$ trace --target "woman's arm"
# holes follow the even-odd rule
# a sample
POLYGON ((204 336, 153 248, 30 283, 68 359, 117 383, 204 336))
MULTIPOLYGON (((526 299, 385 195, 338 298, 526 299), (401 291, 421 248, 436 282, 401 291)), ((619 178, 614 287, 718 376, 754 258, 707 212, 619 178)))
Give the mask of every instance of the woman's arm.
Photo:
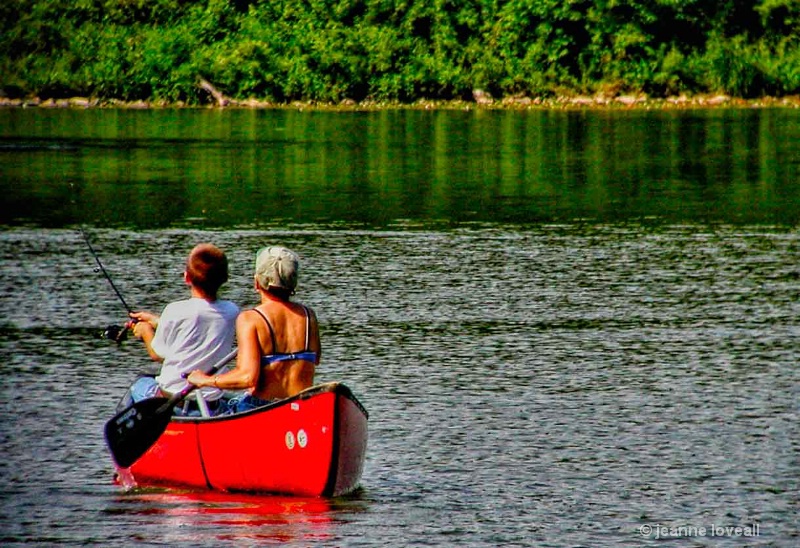
POLYGON ((260 346, 256 327, 258 319, 254 317, 257 313, 250 311, 244 311, 237 316, 236 327, 236 332, 238 347, 237 362, 235 368, 223 374, 210 376, 199 370, 192 371, 187 378, 188 382, 199 387, 215 387, 228 390, 237 390, 254 388, 257 383, 260 371, 260 346))

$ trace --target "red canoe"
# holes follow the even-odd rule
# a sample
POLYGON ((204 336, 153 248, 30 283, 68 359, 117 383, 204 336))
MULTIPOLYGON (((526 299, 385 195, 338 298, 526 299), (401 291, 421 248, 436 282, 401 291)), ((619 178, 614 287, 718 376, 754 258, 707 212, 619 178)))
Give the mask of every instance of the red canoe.
POLYGON ((327 383, 310 388, 290 398, 243 413, 206 418, 173 417, 165 431, 152 447, 123 474, 138 485, 179 485, 229 491, 264 492, 308 496, 340 496, 357 488, 362 473, 366 450, 368 413, 346 386, 339 383, 327 383))

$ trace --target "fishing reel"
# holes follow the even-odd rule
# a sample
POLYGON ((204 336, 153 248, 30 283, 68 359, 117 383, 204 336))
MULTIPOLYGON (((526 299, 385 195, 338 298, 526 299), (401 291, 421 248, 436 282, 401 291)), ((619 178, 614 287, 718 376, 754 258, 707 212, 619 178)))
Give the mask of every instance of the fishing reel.
POLYGON ((109 325, 99 334, 99 338, 111 340, 118 344, 120 344, 128 338, 128 333, 134 324, 136 322, 130 321, 121 326, 117 325, 109 325))
POLYGON ((123 326, 115 325, 109 325, 100 333, 98 338, 106 339, 111 340, 118 344, 122 343, 123 341, 127 339, 129 328, 127 324, 123 326))

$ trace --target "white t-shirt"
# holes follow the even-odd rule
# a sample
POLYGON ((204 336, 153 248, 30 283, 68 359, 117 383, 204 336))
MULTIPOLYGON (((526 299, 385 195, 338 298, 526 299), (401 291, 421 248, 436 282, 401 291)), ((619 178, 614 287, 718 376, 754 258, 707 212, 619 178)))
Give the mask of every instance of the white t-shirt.
MULTIPOLYGON (((160 373, 156 379, 164 391, 174 394, 186 388, 189 384, 181 375, 197 369, 205 371, 227 355, 231 351, 235 337, 235 321, 239 311, 238 306, 230 301, 218 300, 211 302, 194 297, 189 299, 168 304, 162 312, 151 346, 158 355, 164 358, 160 373)), ((222 393, 218 388, 205 387, 200 389, 204 398, 210 402, 220 398, 222 393)))

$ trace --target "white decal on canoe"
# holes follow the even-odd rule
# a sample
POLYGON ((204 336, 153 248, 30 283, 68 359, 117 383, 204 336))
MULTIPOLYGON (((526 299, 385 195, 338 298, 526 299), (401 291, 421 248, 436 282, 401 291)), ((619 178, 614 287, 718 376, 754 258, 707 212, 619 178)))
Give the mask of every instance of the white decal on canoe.
POLYGON ((285 435, 285 443, 288 449, 293 449, 295 445, 295 439, 294 435, 291 431, 287 431, 285 435))
POLYGON ((297 411, 301 408, 300 407, 299 403, 295 402, 292 402, 290 406, 293 411, 297 411))
POLYGON ((302 429, 300 429, 297 434, 297 441, 299 445, 301 448, 305 448, 308 442, 308 440, 306 432, 302 429))
POLYGON ((130 419, 135 416, 140 419, 142 414, 139 414, 135 408, 132 408, 119 417, 115 421, 117 426, 124 424, 129 428, 131 426, 127 426, 131 421, 130 419))

